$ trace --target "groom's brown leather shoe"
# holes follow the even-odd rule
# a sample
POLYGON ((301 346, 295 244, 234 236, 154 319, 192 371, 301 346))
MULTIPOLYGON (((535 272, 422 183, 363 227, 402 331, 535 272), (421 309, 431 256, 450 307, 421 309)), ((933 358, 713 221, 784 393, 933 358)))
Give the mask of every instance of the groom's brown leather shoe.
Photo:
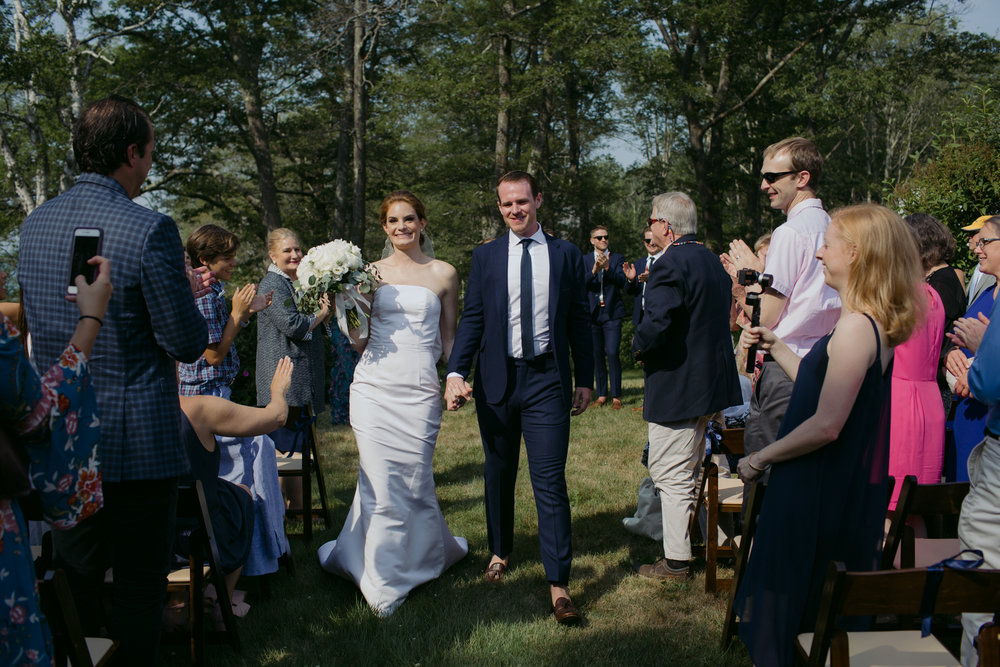
POLYGON ((501 561, 497 561, 489 565, 484 572, 484 578, 486 582, 493 583, 501 583, 507 571, 507 564, 501 561))
POLYGON ((594 402, 595 407, 596 406, 602 406, 606 404, 608 399, 604 396, 599 396, 594 402))
POLYGON ((560 597, 555 602, 553 606, 553 614, 557 622, 562 625, 575 625, 581 622, 583 618, 581 612, 577 609, 569 598, 565 597, 560 597))

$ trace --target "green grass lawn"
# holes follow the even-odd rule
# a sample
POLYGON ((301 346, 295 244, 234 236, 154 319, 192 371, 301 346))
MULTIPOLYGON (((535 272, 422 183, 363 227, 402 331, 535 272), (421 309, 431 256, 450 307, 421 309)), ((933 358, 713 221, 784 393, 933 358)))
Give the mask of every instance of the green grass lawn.
MULTIPOLYGON (((548 589, 539 557, 535 510, 523 452, 518 483, 515 545, 507 578, 500 586, 484 584, 481 573, 489 558, 483 506, 482 453, 473 404, 456 413, 445 413, 435 458, 437 488, 441 506, 453 534, 468 538, 471 553, 437 580, 417 588, 393 616, 382 621, 372 613, 353 584, 321 571, 314 551, 322 543, 336 538, 353 496, 357 471, 357 450, 349 427, 329 427, 328 412, 321 416, 319 434, 331 503, 331 529, 319 522, 309 545, 298 536, 302 524, 289 524, 294 558, 294 575, 283 570, 272 578, 272 598, 261 600, 254 581, 240 582, 250 593, 251 613, 238 624, 244 651, 238 656, 227 644, 211 643, 206 651, 209 665, 412 665, 469 664, 550 665, 573 664, 750 665, 739 641, 724 654, 718 647, 726 597, 706 595, 700 561, 695 564, 695 577, 688 583, 662 583, 638 577, 629 569, 632 562, 649 562, 662 554, 660 544, 625 531, 620 520, 634 513, 638 483, 646 475, 639 458, 646 439, 646 424, 633 408, 642 404, 640 371, 626 371, 624 409, 592 408, 573 420, 567 475, 573 515, 573 572, 570 591, 587 619, 579 628, 560 627, 551 616, 548 589)), ((164 664, 177 665, 187 662, 184 646, 169 642, 163 646, 164 664)))

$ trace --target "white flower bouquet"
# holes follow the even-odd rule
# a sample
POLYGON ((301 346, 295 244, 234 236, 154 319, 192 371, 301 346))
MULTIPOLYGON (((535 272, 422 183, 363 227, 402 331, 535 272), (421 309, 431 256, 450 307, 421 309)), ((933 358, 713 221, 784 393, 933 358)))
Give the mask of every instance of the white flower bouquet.
POLYGON ((300 262, 297 272, 298 279, 294 283, 296 304, 300 311, 313 314, 319 310, 319 300, 324 293, 332 293, 333 305, 339 327, 346 337, 349 328, 359 329, 362 339, 368 335, 367 318, 359 305, 371 306, 368 299, 361 295, 372 293, 379 279, 375 268, 366 268, 360 249, 348 241, 338 239, 310 249, 300 262))

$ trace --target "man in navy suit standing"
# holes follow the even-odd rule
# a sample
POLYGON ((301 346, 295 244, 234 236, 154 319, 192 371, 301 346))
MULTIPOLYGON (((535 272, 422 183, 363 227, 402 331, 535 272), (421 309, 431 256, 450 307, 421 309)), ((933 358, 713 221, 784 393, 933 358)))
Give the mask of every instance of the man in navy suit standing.
POLYGON ((665 249, 650 271, 645 294, 645 309, 634 336, 633 353, 642 361, 645 375, 644 418, 648 423, 649 449, 649 471, 661 500, 664 557, 636 569, 638 574, 657 579, 683 579, 688 576, 691 548, 688 528, 695 501, 695 469, 705 453, 705 431, 709 415, 742 401, 729 326, 732 281, 715 255, 696 240, 696 211, 693 201, 685 193, 673 192, 654 197, 650 227, 654 240, 665 249))
POLYGON ((67 569, 86 631, 100 622, 96 606, 108 564, 114 571, 111 635, 121 643, 115 657, 121 665, 155 665, 175 522, 178 477, 189 470, 181 439, 175 360, 192 363, 202 354, 207 336, 206 325, 195 304, 177 226, 172 219, 133 202, 150 170, 154 145, 153 129, 147 114, 133 101, 115 95, 93 103, 83 111, 75 131, 74 152, 82 173, 73 188, 35 209, 21 228, 18 274, 37 367, 46 368, 56 360, 77 323, 78 310, 64 299, 76 227, 100 228, 103 233, 102 255, 110 260, 114 291, 89 362, 99 408, 104 508, 71 530, 53 532, 57 554, 67 569))
POLYGON ((514 533, 514 494, 521 439, 523 433, 537 513, 542 562, 548 579, 554 616, 560 624, 577 624, 583 617, 571 601, 568 586, 572 557, 570 509, 565 477, 571 415, 581 414, 590 404, 593 363, 581 252, 573 245, 543 233, 535 215, 543 199, 533 175, 516 170, 501 177, 497 186, 498 208, 510 232, 474 250, 463 310, 449 364, 445 397, 449 411, 457 409, 474 396, 485 457, 485 502, 489 545, 493 555, 484 577, 489 582, 502 582, 508 568, 514 533), (475 358, 477 364, 474 388, 466 381, 475 358))
POLYGON ((645 297, 645 292, 650 270, 652 266, 662 253, 662 249, 653 238, 651 227, 647 225, 643 233, 643 242, 648 256, 636 260, 634 264, 626 262, 623 266, 623 272, 627 281, 625 291, 635 297, 633 303, 633 312, 632 316, 633 326, 637 327, 641 318, 645 297))
POLYGON ((619 354, 622 327, 625 311, 620 295, 620 289, 625 286, 626 280, 623 270, 624 259, 622 255, 609 251, 609 233, 605 226, 596 226, 591 231, 590 239, 595 251, 584 256, 584 275, 589 300, 592 341, 595 358, 597 398, 593 404, 600 407, 607 402, 609 383, 613 409, 621 409, 621 365, 619 354))

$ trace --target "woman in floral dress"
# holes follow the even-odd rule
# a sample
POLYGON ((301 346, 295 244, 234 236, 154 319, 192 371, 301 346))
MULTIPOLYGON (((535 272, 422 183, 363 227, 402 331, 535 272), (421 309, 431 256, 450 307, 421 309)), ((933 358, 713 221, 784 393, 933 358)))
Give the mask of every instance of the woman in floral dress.
MULTIPOLYGON (((78 293, 76 303, 81 314, 75 333, 58 361, 40 378, 26 358, 18 329, 11 321, 0 315, 0 419, 6 431, 5 441, 21 454, 26 453, 32 486, 39 491, 46 517, 55 529, 66 529, 98 511, 103 503, 98 456, 99 427, 95 396, 87 369, 87 360, 99 331, 111 293, 109 261, 97 256, 90 261, 100 267, 94 283, 89 286, 81 275, 76 278, 78 293)), ((0 665, 52 664, 51 636, 40 610, 32 558, 25 522, 16 498, 2 497, 0 501, 0 665)), ((0 280, 0 299, 7 297, 2 287, 4 275, 0 280)))

